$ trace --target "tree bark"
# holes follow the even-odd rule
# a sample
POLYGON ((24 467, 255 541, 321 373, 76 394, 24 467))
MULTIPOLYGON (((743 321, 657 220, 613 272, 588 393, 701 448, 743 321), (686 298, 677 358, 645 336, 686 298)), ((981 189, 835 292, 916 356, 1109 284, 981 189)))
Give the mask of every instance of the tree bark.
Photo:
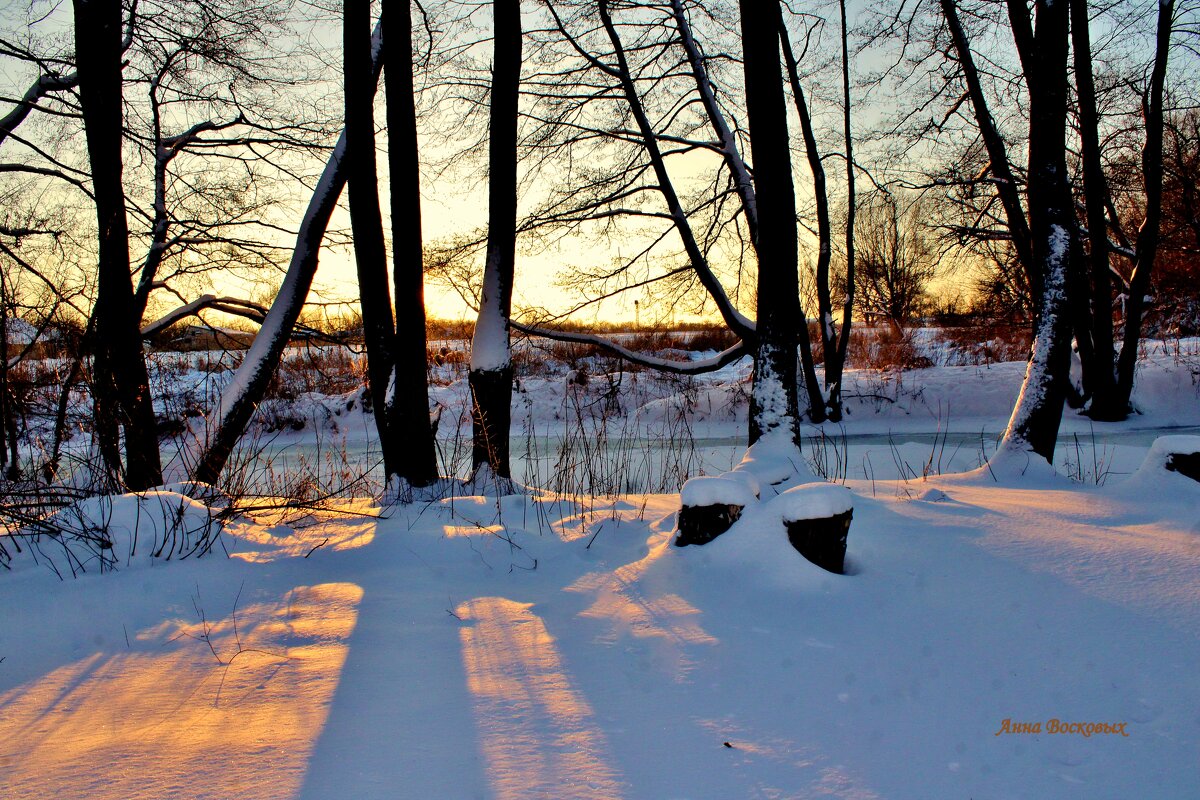
POLYGON ((396 474, 402 445, 389 424, 386 399, 388 386, 394 365, 395 330, 392 312, 384 231, 379 197, 373 109, 374 93, 370 47, 370 0, 347 0, 344 4, 343 46, 347 185, 367 361, 367 382, 386 475, 396 474))
POLYGON ((805 322, 799 306, 797 270, 798 263, 797 226, 794 191, 778 35, 782 22, 778 0, 740 0, 746 103, 755 173, 754 177, 759 217, 759 230, 755 248, 758 258, 756 353, 750 407, 749 444, 778 429, 785 429, 797 444, 799 439, 796 357, 798 338, 797 326, 805 322))
POLYGON ((1120 420, 1127 415, 1128 406, 1120 404, 1115 396, 1116 385, 1110 254, 1107 219, 1108 189, 1102 165, 1099 132, 1099 117, 1093 76, 1087 0, 1070 0, 1072 42, 1079 109, 1079 122, 1089 251, 1088 258, 1090 282, 1085 278, 1081 283, 1090 288, 1090 294, 1075 296, 1076 304, 1086 307, 1090 296, 1090 313, 1082 315, 1091 325, 1077 332, 1083 366, 1084 393, 1090 398, 1089 416, 1101 420, 1120 420), (1090 338, 1090 358, 1086 358, 1082 343, 1090 338))
POLYGON ((1142 171, 1146 203, 1145 217, 1137 235, 1136 246, 1137 259, 1131 279, 1121 350, 1117 364, 1117 385, 1115 402, 1128 408, 1133 390, 1141 329, 1152 272, 1159 244, 1162 217, 1163 173, 1164 88, 1173 22, 1174 0, 1161 0, 1158 9, 1156 51, 1150 84, 1143 99, 1143 116, 1145 121, 1146 139, 1142 154, 1142 171))
MULTIPOLYGON (((781 24, 780 37, 784 59, 802 132, 807 162, 813 178, 813 190, 817 216, 818 254, 816 268, 817 277, 824 274, 827 282, 832 252, 832 238, 826 175, 818 147, 809 109, 799 77, 798 67, 785 26, 781 24)), ((799 334, 801 366, 809 397, 809 419, 818 424, 826 421, 827 413, 824 393, 817 382, 814 360, 806 322, 799 334)))
POLYGON ((14 472, 12 479, 16 479, 16 472, 19 467, 18 441, 16 435, 15 416, 12 426, 8 423, 14 412, 10 399, 8 374, 9 366, 8 314, 10 309, 5 274, 0 269, 0 473, 8 477, 10 470, 14 472), (11 427, 13 434, 10 440, 8 433, 11 427), (10 447, 12 455, 9 459, 10 447))
MULTIPOLYGON (((825 375, 830 417, 834 421, 842 421, 841 385, 851 330, 855 279, 855 222, 856 208, 855 185, 855 165, 853 151, 848 43, 848 27, 845 0, 839 0, 841 23, 844 134, 847 178, 847 217, 845 235, 846 265, 846 287, 842 310, 841 331, 834 342, 831 314, 828 322, 824 324, 830 338, 826 352, 825 375)), ((828 276, 826 276, 827 304, 831 306, 828 297, 828 276)))
POLYGON ((1029 82, 1030 105, 1028 202, 1033 261, 1042 291, 1035 339, 1024 383, 996 459, 1018 452, 1032 451, 1051 464, 1069 382, 1070 350, 1072 323, 1068 286, 1072 240, 1077 230, 1066 162, 1067 65, 1069 30, 1068 3, 1054 0, 1037 0, 1033 55, 1038 80, 1029 82))
POLYGON ((123 46, 121 4, 96 0, 74 0, 76 54, 81 107, 90 162, 98 225, 98 261, 93 390, 97 425, 108 441, 101 449, 111 479, 135 491, 161 484, 161 468, 154 416, 131 282, 125 198, 122 183, 122 58, 123 46), (124 428, 125 462, 124 469, 113 451, 112 432, 117 424, 124 428))
POLYGON ((385 87, 389 141, 388 163, 390 168, 393 262, 396 329, 395 362, 387 397, 388 423, 404 446, 392 473, 417 487, 430 485, 437 477, 435 442, 429 411, 420 198, 419 150, 414 92, 412 24, 410 0, 382 0, 382 13, 388 33, 385 41, 391 53, 385 87))
POLYGON ((493 34, 494 48, 489 137, 489 228, 480 309, 474 332, 469 379, 472 397, 473 442, 472 461, 475 472, 486 463, 495 475, 504 478, 511 477, 509 441, 513 373, 509 332, 507 322, 511 312, 511 299, 515 265, 517 203, 517 166, 518 106, 522 52, 521 12, 519 0, 493 0, 493 34))

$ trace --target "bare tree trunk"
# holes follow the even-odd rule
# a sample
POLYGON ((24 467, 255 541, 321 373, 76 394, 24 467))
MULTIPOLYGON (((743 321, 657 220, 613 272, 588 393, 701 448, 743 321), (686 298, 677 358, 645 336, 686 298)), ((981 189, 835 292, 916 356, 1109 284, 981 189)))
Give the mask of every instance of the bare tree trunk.
MULTIPOLYGON (((155 421, 131 283, 125 198, 122 183, 122 24, 120 3, 74 0, 75 36, 80 98, 90 161, 98 224, 98 282, 95 318, 94 394, 97 426, 107 427, 110 440, 114 420, 124 428, 126 460, 122 483, 136 491, 160 484, 162 480, 155 421)), ((121 476, 121 464, 114 457, 111 440, 102 450, 110 476, 121 476)))
POLYGON ((8 321, 9 307, 7 285, 4 272, 0 269, 0 472, 7 476, 12 472, 12 479, 16 479, 19 468, 19 456, 15 424, 9 425, 10 416, 13 412, 9 390, 8 321), (9 434, 10 428, 13 432, 10 442, 9 434), (9 459, 10 447, 12 455, 9 459))
MULTIPOLYGON (((823 320, 823 334, 831 337, 826 348, 825 379, 831 420, 838 421, 842 419, 841 385, 851 330, 855 274, 855 219, 856 209, 855 186, 855 166, 853 152, 848 44, 848 30, 845 0, 839 0, 841 23, 844 131, 847 178, 847 216, 845 238, 846 262, 846 288, 842 311, 841 332, 834 343, 831 308, 826 312, 828 320, 823 320)), ((831 306, 828 297, 828 275, 826 281, 827 305, 831 306)))
POLYGON ((395 474, 413 486, 426 486, 437 479, 435 442, 429 411, 420 198, 419 149, 416 120, 412 55, 413 50, 410 0, 382 0, 382 13, 387 25, 390 58, 386 85, 393 247, 396 331, 395 363, 387 398, 389 424, 404 446, 395 465, 395 474))
MULTIPOLYGON (((1090 296, 1090 313, 1083 316, 1091 322, 1088 329, 1076 331, 1083 365, 1084 392, 1090 399, 1089 416, 1101 420, 1119 420, 1125 417, 1128 409, 1115 402, 1116 386, 1110 254, 1107 220, 1108 188, 1102 165, 1099 134, 1099 119, 1093 75, 1087 0, 1070 0, 1072 38, 1077 93, 1079 104, 1079 121, 1089 249, 1090 295, 1076 295, 1075 303, 1086 308, 1090 296), (1086 352, 1082 344, 1090 338, 1090 351, 1086 352)), ((1086 279, 1080 282, 1089 285, 1086 279)))
POLYGON ((489 228, 480 309, 473 336, 469 380, 472 396, 473 441, 472 460, 474 471, 487 464, 496 476, 510 478, 509 437, 513 375, 508 320, 510 315, 515 263, 517 202, 517 166, 518 106, 522 52, 522 38, 519 0, 493 0, 494 23, 493 30, 494 52, 489 136, 489 228))
POLYGON ((796 358, 798 339, 797 326, 805 322, 799 306, 797 223, 778 35, 782 22, 778 0, 740 0, 741 21, 747 112, 755 171, 754 175, 759 217, 759 230, 755 249, 759 256, 757 296, 757 334, 749 436, 750 445, 775 430, 786 430, 794 442, 799 440, 796 358))
MULTIPOLYGON (((206 422, 207 438, 197 444, 197 451, 191 471, 191 479, 211 483, 217 480, 236 444, 243 434, 277 369, 303 307, 317 269, 321 243, 339 196, 346 183, 346 138, 344 132, 335 147, 318 182, 301 223, 287 273, 269 312, 235 376, 218 401, 206 422)), ((382 66, 382 37, 378 27, 372 42, 372 65, 371 86, 376 85, 382 66)))
POLYGON ((388 386, 394 365, 395 330, 392 312, 384 232, 378 190, 373 109, 374 90, 370 49, 370 0, 347 0, 344 4, 343 46, 347 184, 367 360, 367 382, 387 476, 397 471, 401 446, 389 424, 386 399, 388 386))
POLYGON ((1128 408, 1133 390, 1141 329, 1151 277, 1159 243, 1162 216, 1163 174, 1164 86, 1173 22, 1174 0, 1162 0, 1159 5, 1157 25, 1156 51, 1150 84, 1143 98, 1143 116, 1145 121, 1146 139, 1142 154, 1142 171, 1146 203, 1145 217, 1137 235, 1136 248, 1137 257, 1130 283, 1121 351, 1117 363, 1117 385, 1115 403, 1128 408))
POLYGON ((1066 163, 1067 64, 1069 31, 1067 3, 1038 0, 1033 58, 1037 80, 1029 81, 1030 105, 1028 190, 1032 255, 1042 289, 1036 334, 1025 380, 995 462, 1018 453, 1035 453, 1051 464, 1069 381, 1072 322, 1068 291, 1071 247, 1076 225, 1066 163))
MULTIPOLYGON (((828 279, 832 251, 831 238, 831 226, 826 175, 818 148, 810 113, 800 81, 798 67, 785 26, 781 24, 780 33, 783 54, 801 127, 807 160, 813 179, 813 188, 817 214, 818 254, 816 269, 818 283, 822 274, 828 279)), ((825 422, 827 416, 825 397, 817 381, 813 356, 806 323, 799 333, 801 365, 809 396, 809 419, 815 423, 825 422)), ((828 376, 828 360, 825 369, 828 376)))
POLYGON ((71 390, 80 379, 83 369, 86 350, 92 339, 94 328, 94 317, 91 317, 79 340, 74 342, 75 350, 65 379, 60 388, 56 409, 50 456, 42 468, 44 479, 49 482, 56 479, 60 465, 62 444, 66 436, 67 418, 69 407, 71 390))

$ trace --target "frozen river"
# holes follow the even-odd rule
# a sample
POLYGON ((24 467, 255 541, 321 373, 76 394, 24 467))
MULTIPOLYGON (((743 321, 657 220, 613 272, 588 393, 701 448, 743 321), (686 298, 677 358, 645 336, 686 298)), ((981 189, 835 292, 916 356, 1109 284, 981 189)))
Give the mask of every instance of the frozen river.
MULTIPOLYGON (((571 494, 611 494, 677 491, 681 481, 692 475, 721 473, 738 463, 745 449, 744 436, 704 436, 672 440, 643 436, 583 436, 567 433, 512 438, 512 474, 518 482, 571 494)), ((922 431, 855 433, 806 427, 803 437, 803 455, 816 473, 833 480, 920 480, 923 476, 968 471, 981 467, 994 450, 1000 434, 992 431, 948 432, 922 431)), ((1137 468, 1150 444, 1160 435, 1200 434, 1200 426, 1177 427, 1105 429, 1061 433, 1054 463, 1061 473, 1085 483, 1117 481, 1137 468)), ((365 473, 379 479, 379 448, 370 436, 325 436, 319 443, 313 434, 288 434, 279 436, 261 448, 257 465, 281 473, 291 470, 311 470, 324 480, 336 481, 337 476, 365 473)), ((457 436, 439 436, 439 456, 443 473, 465 476, 469 467, 470 448, 469 431, 457 436)))

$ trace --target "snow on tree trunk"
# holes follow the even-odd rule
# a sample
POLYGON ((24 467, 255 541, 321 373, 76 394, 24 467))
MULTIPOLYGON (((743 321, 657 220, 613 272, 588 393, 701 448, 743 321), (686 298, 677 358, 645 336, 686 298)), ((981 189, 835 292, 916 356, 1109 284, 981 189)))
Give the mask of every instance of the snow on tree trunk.
POLYGON ((472 464, 475 471, 485 464, 500 478, 510 478, 509 439, 513 374, 508 324, 515 265, 517 198, 517 161, 518 107, 522 43, 519 0, 495 0, 493 4, 494 24, 494 54, 490 117, 489 161, 489 231, 480 308, 473 337, 469 378, 472 400, 473 441, 472 464))
POLYGON ((1068 3, 1039 0, 1033 57, 1038 80, 1030 82, 1029 169, 1028 192, 1032 254, 1042 290, 1032 352, 1021 391, 1002 442, 991 462, 994 471, 1001 465, 1023 470, 1031 452, 1051 464, 1069 381, 1072 320, 1068 297, 1068 274, 1075 217, 1069 185, 1066 158, 1067 63, 1068 48, 1068 3))
MULTIPOLYGON (((215 483, 265 393, 286 348, 311 286, 318 264, 320 246, 339 196, 346 183, 345 157, 347 144, 344 131, 330 156, 303 217, 287 272, 274 302, 242 362, 206 420, 205 439, 197 442, 192 460, 191 479, 205 483, 215 483)), ((372 39, 372 85, 377 83, 382 64, 382 31, 378 25, 372 39)))
POLYGON ((156 426, 130 276, 128 227, 122 178, 123 111, 122 104, 122 54, 123 46, 121 4, 75 0, 75 39, 81 109, 84 121, 98 224, 97 292, 95 309, 94 384, 95 423, 103 445, 101 451, 111 479, 137 491, 162 483, 156 426), (124 429, 125 464, 122 470, 117 441, 117 426, 124 429))
POLYGON ((747 112, 754 163, 760 166, 754 173, 760 227, 755 247, 758 258, 756 350, 750 407, 749 442, 752 446, 761 437, 777 429, 786 429, 798 443, 797 353, 799 325, 805 324, 799 304, 797 270, 798 259, 795 202, 778 36, 782 23, 778 1, 740 0, 747 112))
MULTIPOLYGON (((672 11, 681 44, 686 52, 696 88, 717 140, 723 159, 736 187, 752 242, 757 246, 759 226, 758 200, 751 174, 737 146, 737 141, 716 98, 713 83, 709 76, 704 57, 694 38, 682 0, 672 0, 672 11)), ((825 400, 816 377, 813 355, 806 325, 800 325, 797 330, 802 369, 809 400, 809 415, 813 420, 819 422, 825 420, 825 400)), ((816 162, 820 171, 813 174, 818 213, 818 227, 828 219, 823 169, 815 150, 815 143, 810 143, 808 136, 811 128, 803 98, 800 91, 797 106, 806 135, 806 144, 810 157, 810 164, 816 162)), ((781 41, 786 41, 786 30, 780 28, 781 41)), ((823 241, 823 252, 828 256, 828 241, 823 241)), ((791 51, 785 43, 785 56, 791 51)), ((798 88, 798 79, 792 86, 798 88)))
POLYGON ((1044 289, 1040 305, 1041 310, 1024 381, 1001 445, 992 462, 993 467, 1018 452, 1033 452, 1052 463, 1069 377, 1071 329, 1070 313, 1067 298, 1067 264, 1070 246, 1070 235, 1065 228, 1055 224, 1044 244, 1042 238, 1035 235, 1033 243, 1035 252, 1046 249, 1046 268, 1043 274, 1044 289))

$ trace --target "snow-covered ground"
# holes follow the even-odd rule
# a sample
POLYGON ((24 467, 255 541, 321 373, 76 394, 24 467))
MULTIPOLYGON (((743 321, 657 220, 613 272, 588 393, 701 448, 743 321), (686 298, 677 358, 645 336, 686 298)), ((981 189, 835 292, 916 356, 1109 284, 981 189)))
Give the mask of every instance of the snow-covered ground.
MULTIPOLYGON (((1159 428, 1200 425, 1192 370, 1167 353, 1150 356, 1136 399, 1144 414, 1118 426, 1093 426, 1068 411, 1066 443, 1080 433, 1080 477, 950 472, 979 464, 968 444, 1001 432, 1024 365, 940 367, 891 378, 858 372, 844 448, 839 427, 825 426, 823 463, 838 463, 854 503, 845 576, 823 572, 791 550, 769 487, 730 532, 702 548, 670 546, 679 495, 574 496, 570 488, 502 498, 460 497, 383 509, 362 498, 298 516, 262 509, 233 518, 207 556, 173 547, 168 561, 120 533, 105 550, 116 571, 60 581, 49 569, 22 561, 0 584, 0 798, 808 798, 1194 798, 1200 770, 1200 483, 1157 468, 1130 476, 1159 428), (941 470, 926 468, 939 424, 949 438, 941 470), (1111 457, 1102 486, 1087 474, 1107 447, 1111 457)), ((659 387, 618 390, 623 410, 594 413, 649 440, 655 430, 720 442, 717 475, 739 459, 744 390, 735 365, 725 377, 684 388, 681 399, 659 387)), ((603 400, 607 379, 593 374, 585 388, 554 377, 525 382, 514 432, 527 423, 551 446, 569 434, 568 415, 603 400)), ((124 498, 89 513, 114 524, 145 518, 151 542, 174 536, 172 508, 192 531, 209 522, 178 485, 146 499, 124 498)), ((310 397, 317 424, 282 435, 277 452, 339 439, 366 453, 364 417, 310 397)), ((453 424, 443 417, 443 447, 453 445, 453 424)), ((458 386, 436 390, 447 409, 458 386)))

